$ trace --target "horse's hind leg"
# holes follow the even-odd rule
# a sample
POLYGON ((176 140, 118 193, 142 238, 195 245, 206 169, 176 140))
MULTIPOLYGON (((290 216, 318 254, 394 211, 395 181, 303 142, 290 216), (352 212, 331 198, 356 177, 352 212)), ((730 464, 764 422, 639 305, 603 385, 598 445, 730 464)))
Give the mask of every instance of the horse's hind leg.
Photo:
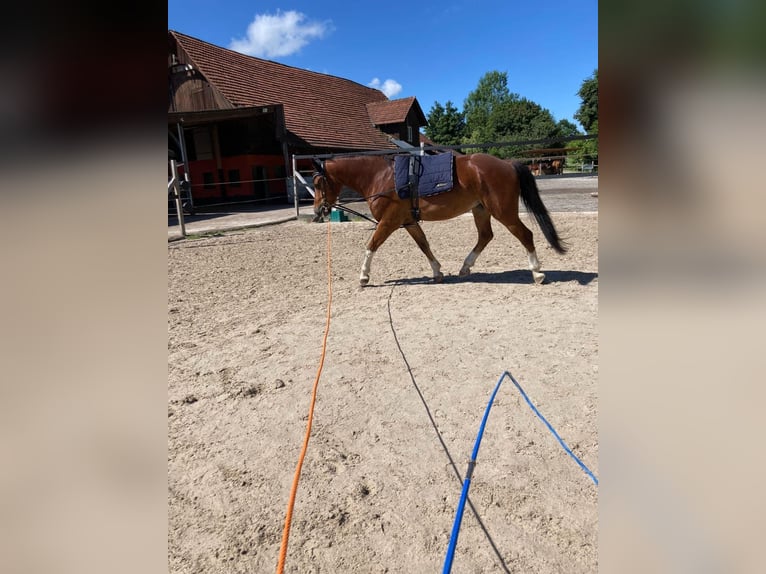
POLYGON ((491 214, 480 204, 472 208, 473 215, 478 232, 478 238, 476 244, 465 260, 462 267, 459 272, 459 276, 467 276, 469 273, 477 258, 486 246, 493 238, 493 233, 491 227, 491 214))
POLYGON ((443 275, 440 270, 441 266, 434 256, 431 250, 426 237, 421 227, 416 221, 405 226, 405 228, 418 245, 421 250, 426 256, 432 269, 434 281, 438 283, 443 280, 443 275))
POLYGON ((529 268, 532 273, 533 279, 536 284, 540 284, 545 280, 545 275, 540 272, 541 265, 537 257, 532 232, 524 224, 521 220, 517 217, 515 222, 510 223, 502 222, 508 229, 522 244, 526 248, 529 262, 529 268))

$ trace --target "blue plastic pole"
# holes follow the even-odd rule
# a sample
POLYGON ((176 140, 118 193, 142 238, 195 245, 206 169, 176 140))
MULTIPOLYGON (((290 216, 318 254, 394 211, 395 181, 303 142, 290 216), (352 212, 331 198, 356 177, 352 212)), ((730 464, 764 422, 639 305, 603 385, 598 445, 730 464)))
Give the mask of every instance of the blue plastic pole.
POLYGON ((442 574, 449 574, 451 569, 469 488, 477 457, 480 444, 491 407, 504 377, 508 376, 521 394, 528 405, 554 436, 565 451, 581 468, 598 487, 598 479, 571 450, 551 425, 533 404, 520 385, 508 371, 504 371, 498 380, 486 408, 479 430, 463 484, 461 495, 458 506, 442 574))
POLYGON ((520 385, 511 374, 506 372, 511 380, 531 409, 546 426, 556 439, 565 451, 580 467, 591 479, 597 487, 599 483, 598 479, 582 461, 577 457, 563 440, 552 426, 539 411, 531 401, 520 385))
POLYGON ((472 476, 478 454, 479 448, 489 414, 490 410, 503 378, 509 373, 505 372, 499 378, 488 402, 479 430, 468 466, 466 473, 453 527, 443 570, 443 574, 450 574, 463 515, 472 476))

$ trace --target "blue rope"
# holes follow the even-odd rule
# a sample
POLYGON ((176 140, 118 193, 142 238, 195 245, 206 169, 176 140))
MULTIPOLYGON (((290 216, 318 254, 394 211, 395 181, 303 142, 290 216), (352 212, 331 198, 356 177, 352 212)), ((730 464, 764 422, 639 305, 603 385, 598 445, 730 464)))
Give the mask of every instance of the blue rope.
POLYGON ((498 380, 486 408, 475 443, 464 481, 461 495, 454 523, 443 570, 443 574, 448 574, 451 570, 455 550, 468 492, 480 444, 484 431, 490 410, 500 386, 507 372, 504 372, 498 380))
POLYGON ((551 425, 532 403, 520 385, 508 371, 504 371, 503 376, 507 374, 519 391, 529 406, 543 422, 554 436, 563 448, 575 461, 581 468, 592 480, 597 487, 599 483, 598 480, 582 461, 576 456, 566 444, 551 425))
POLYGON ((555 430, 532 403, 522 388, 509 371, 504 371, 499 378, 491 395, 484 413, 467 469, 452 531, 443 569, 443 574, 450 574, 465 506, 472 476, 475 466, 479 448, 491 407, 501 384, 505 377, 509 377, 532 410, 544 423, 565 450, 578 464, 593 481, 598 486, 598 480, 593 474, 571 450, 561 438, 555 430))

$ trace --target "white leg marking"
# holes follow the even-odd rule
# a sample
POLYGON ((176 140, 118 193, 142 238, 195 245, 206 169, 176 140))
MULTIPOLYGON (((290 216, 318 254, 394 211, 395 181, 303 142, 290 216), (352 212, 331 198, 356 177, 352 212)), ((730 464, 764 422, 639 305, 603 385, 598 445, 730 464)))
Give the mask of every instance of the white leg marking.
POLYGON ((540 272, 541 265, 534 250, 528 252, 529 267, 532 271, 533 279, 536 284, 540 284, 545 280, 545 275, 540 272))
POLYGON ((471 268, 474 264, 479 254, 472 250, 467 256, 459 273, 460 276, 467 276, 470 272, 471 268))
POLYGON ((433 272, 434 281, 438 283, 443 280, 443 275, 440 270, 441 266, 437 259, 429 261, 433 272))
POLYGON ((360 279, 360 283, 363 287, 368 283, 370 278, 369 276, 371 263, 374 253, 374 252, 368 249, 365 252, 365 257, 362 265, 360 279))

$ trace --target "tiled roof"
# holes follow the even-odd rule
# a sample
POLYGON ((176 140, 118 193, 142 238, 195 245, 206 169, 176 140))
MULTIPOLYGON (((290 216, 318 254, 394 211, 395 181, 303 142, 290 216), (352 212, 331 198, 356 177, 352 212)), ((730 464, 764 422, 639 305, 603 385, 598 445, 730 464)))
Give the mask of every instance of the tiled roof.
POLYGON ((286 130, 315 147, 354 149, 395 149, 388 137, 372 125, 366 105, 375 102, 389 102, 381 91, 342 78, 318 73, 244 55, 174 31, 168 31, 169 35, 176 41, 179 48, 185 52, 202 75, 235 107, 244 107, 283 104, 286 130))
POLYGON ((416 113, 419 113, 421 125, 425 125, 426 121, 422 111, 414 96, 390 101, 379 101, 366 104, 370 119, 374 125, 394 124, 404 122, 412 107, 415 106, 416 113))

